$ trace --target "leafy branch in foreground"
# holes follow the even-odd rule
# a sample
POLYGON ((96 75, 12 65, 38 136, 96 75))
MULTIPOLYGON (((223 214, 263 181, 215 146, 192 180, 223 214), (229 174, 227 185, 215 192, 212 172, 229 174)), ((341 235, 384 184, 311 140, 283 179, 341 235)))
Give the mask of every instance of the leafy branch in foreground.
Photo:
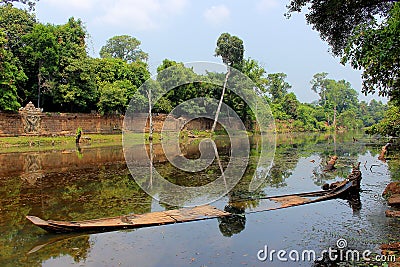
POLYGON ((36 2, 40 1, 38 0, 1 0, 2 4, 10 4, 12 5, 14 3, 20 3, 28 6, 30 11, 36 10, 35 9, 36 2))

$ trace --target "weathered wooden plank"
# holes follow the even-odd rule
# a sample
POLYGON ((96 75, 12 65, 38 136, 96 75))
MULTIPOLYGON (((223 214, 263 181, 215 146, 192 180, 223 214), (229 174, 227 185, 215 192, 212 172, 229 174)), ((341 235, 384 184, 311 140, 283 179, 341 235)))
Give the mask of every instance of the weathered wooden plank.
POLYGON ((201 220, 230 215, 230 213, 220 210, 212 206, 208 205, 203 205, 205 206, 200 206, 192 208, 190 208, 175 210, 166 211, 165 213, 176 220, 178 222, 183 222, 201 220))
POLYGON ((128 216, 122 217, 127 220, 127 222, 133 225, 139 226, 152 225, 170 224, 176 222, 174 219, 167 215, 165 211, 162 211, 158 212, 154 212, 137 215, 132 216, 128 216))
POLYGON ((305 198, 298 196, 288 196, 284 197, 272 198, 270 200, 277 202, 281 204, 281 208, 288 207, 292 206, 297 205, 303 204, 310 201, 310 199, 305 198))

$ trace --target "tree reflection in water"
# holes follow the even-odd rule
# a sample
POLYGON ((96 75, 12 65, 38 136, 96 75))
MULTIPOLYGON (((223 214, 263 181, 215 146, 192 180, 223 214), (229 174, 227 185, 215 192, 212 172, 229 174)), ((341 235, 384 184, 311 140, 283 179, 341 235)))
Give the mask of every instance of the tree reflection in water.
MULTIPOLYGON (((10 265, 39 266, 48 259, 69 255, 77 262, 83 262, 89 257, 92 245, 89 236, 72 237, 42 248, 26 257, 24 256, 39 242, 50 242, 51 237, 27 222, 24 215, 37 215, 46 219, 77 220, 121 215, 132 213, 143 213, 152 211, 152 200, 134 181, 125 164, 121 147, 89 148, 83 146, 68 153, 57 151, 34 153, 18 153, 0 154, 0 212, 0 266, 10 265), (33 183, 26 182, 25 176, 39 171, 43 175, 33 183), (26 168, 26 166, 38 166, 41 168, 26 168), (37 155, 37 160, 33 161, 32 155, 37 155)), ((363 173, 372 175, 369 168, 378 161, 377 157, 385 140, 379 141, 357 136, 358 142, 353 142, 353 134, 338 134, 336 138, 336 153, 339 158, 336 171, 328 174, 321 172, 325 160, 332 156, 334 139, 330 133, 324 134, 311 134, 279 135, 274 163, 270 175, 262 186, 254 192, 249 191, 249 184, 256 169, 258 156, 257 143, 252 147, 247 171, 241 180, 229 194, 222 205, 227 205, 225 209, 234 214, 230 217, 219 219, 219 229, 224 236, 242 235, 246 225, 245 210, 260 206, 259 198, 274 193, 298 192, 300 187, 312 190, 328 180, 342 179, 348 175, 352 164, 358 161, 359 157, 365 157, 362 163, 363 173), (300 163, 308 165, 299 169, 300 163), (319 177, 312 174, 313 167, 316 173, 319 177), (315 159, 315 163, 311 163, 310 159, 315 159)), ((163 155, 159 153, 159 146, 154 143, 154 168, 171 181, 179 184, 197 186, 212 181, 221 174, 218 164, 214 164, 202 174, 193 174, 177 171, 165 162, 163 155)), ((391 179, 400 180, 400 159, 393 147, 388 154, 386 163, 377 162, 383 166, 387 166, 391 179)), ((359 195, 352 195, 345 200, 353 210, 353 214, 365 219, 365 215, 360 212, 361 208, 365 210, 371 208, 367 202, 361 204, 359 195)), ((217 142, 223 168, 230 149, 229 143, 217 142)), ((198 151, 189 144, 187 150, 196 158, 198 151)), ((147 164, 143 170, 138 170, 138 176, 150 173, 147 164)), ((378 232, 380 228, 372 226, 365 222, 367 226, 378 232)), ((164 206, 166 209, 179 208, 164 206)), ((387 232, 382 231, 381 237, 387 232)), ((132 158, 140 161, 142 158, 132 158)), ((363 196, 370 194, 366 191, 363 196)), ((246 221, 249 225, 250 217, 246 221)))
POLYGON ((220 232, 224 235, 222 236, 230 237, 234 235, 239 233, 245 229, 246 219, 245 214, 245 210, 241 208, 235 207, 230 205, 226 205, 228 206, 225 206, 224 210, 231 213, 233 215, 225 217, 219 218, 218 219, 220 232))

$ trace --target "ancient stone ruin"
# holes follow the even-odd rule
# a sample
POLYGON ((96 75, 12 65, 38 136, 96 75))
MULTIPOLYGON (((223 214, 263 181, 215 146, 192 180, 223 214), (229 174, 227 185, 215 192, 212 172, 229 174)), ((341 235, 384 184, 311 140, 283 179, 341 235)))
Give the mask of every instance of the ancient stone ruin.
POLYGON ((30 102, 24 107, 19 109, 19 113, 21 114, 23 124, 24 132, 28 134, 35 134, 39 133, 41 124, 41 113, 42 113, 40 108, 35 108, 34 103, 30 102))

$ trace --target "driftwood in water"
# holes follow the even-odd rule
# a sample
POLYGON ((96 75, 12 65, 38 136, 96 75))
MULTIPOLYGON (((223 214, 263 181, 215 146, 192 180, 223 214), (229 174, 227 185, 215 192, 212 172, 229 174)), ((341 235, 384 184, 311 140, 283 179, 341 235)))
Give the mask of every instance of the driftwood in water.
POLYGON ((400 194, 400 182, 392 182, 390 183, 389 183, 382 194, 383 197, 388 198, 392 195, 399 194, 400 194))
POLYGON ((336 162, 338 158, 335 154, 335 156, 332 156, 330 160, 327 163, 326 161, 327 165, 324 170, 325 171, 331 171, 335 169, 336 169, 335 166, 336 162))
POLYGON ((383 253, 382 254, 386 255, 386 253, 384 252, 391 251, 400 251, 400 242, 397 242, 388 244, 383 244, 380 246, 380 250, 381 249, 383 253))
POLYGON ((386 145, 382 147, 380 154, 378 157, 378 159, 384 162, 386 162, 385 155, 387 153, 388 147, 392 144, 388 143, 386 145))
POLYGON ((348 180, 353 182, 353 187, 359 190, 361 186, 360 181, 361 183, 361 175, 362 175, 360 170, 360 166, 361 162, 358 162, 356 165, 352 165, 352 171, 348 176, 347 178, 348 180))
POLYGON ((386 217, 400 217, 400 211, 392 210, 387 210, 385 213, 386 217))
MULTIPOLYGON (((361 162, 357 162, 359 163, 355 165, 352 165, 352 172, 348 175, 347 180, 351 181, 353 183, 353 187, 357 189, 360 189, 361 174, 360 167, 361 162)), ((331 190, 336 188, 342 185, 343 182, 334 182, 330 184, 324 184, 322 187, 323 190, 331 190)))

